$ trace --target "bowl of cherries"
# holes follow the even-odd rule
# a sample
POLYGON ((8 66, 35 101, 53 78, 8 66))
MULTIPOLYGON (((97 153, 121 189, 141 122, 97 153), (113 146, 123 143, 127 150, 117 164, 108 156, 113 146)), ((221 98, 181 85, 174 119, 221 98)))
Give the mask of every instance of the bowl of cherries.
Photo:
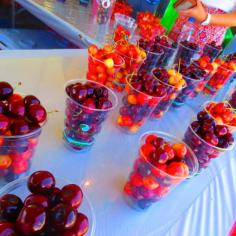
POLYGON ((0 224, 0 235, 15 236, 69 236, 90 236, 94 234, 95 220, 92 207, 88 199, 84 194, 79 186, 75 184, 70 184, 66 181, 58 178, 56 179, 49 171, 38 171, 29 176, 12 182, 0 189, 0 215, 1 219, 0 224))
POLYGON ((15 93, 12 86, 6 82, 0 82, 0 184, 4 184, 13 180, 26 173, 30 166, 30 162, 37 146, 39 137, 42 131, 42 125, 46 122, 47 114, 46 110, 41 104, 39 99, 32 95, 25 96, 15 93))

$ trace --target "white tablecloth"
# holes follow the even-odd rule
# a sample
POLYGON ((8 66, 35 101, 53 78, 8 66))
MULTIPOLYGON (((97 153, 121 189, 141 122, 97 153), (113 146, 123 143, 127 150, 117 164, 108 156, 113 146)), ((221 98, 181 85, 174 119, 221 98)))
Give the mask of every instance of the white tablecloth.
POLYGON ((98 136, 95 144, 89 152, 79 154, 67 149, 63 144, 62 137, 64 110, 64 96, 63 85, 68 79, 85 78, 87 59, 86 50, 73 50, 61 51, 53 50, 49 51, 28 51, 0 52, 0 78, 10 82, 14 85, 21 80, 22 84, 16 91, 28 94, 34 94, 39 97, 48 110, 59 109, 58 113, 51 114, 48 121, 43 130, 38 148, 34 158, 31 171, 42 169, 46 169, 58 176, 63 176, 68 179, 83 186, 94 207, 97 222, 95 236, 102 236, 195 236, 226 236, 229 229, 236 215, 236 183, 235 176, 236 170, 235 151, 226 154, 212 162, 209 169, 191 180, 184 182, 164 199, 145 212, 137 212, 126 205, 122 197, 122 188, 127 178, 136 157, 138 137, 144 132, 151 130, 161 130, 182 137, 191 118, 195 111, 189 105, 175 111, 170 110, 163 119, 157 122, 148 122, 138 135, 129 135, 121 133, 115 126, 117 113, 117 109, 111 113, 109 119, 105 122, 102 132, 98 136), (90 183, 89 187, 84 183, 90 183))

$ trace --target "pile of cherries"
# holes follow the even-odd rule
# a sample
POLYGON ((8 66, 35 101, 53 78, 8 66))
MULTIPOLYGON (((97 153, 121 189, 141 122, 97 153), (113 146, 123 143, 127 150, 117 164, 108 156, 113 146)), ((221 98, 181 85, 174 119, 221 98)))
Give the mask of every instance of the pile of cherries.
POLYGON ((165 34, 166 30, 165 27, 164 29, 160 23, 160 21, 156 16, 149 12, 139 12, 137 15, 137 24, 139 29, 139 33, 142 38, 149 40, 153 40, 157 35, 161 35, 165 34))
POLYGON ((235 110, 231 107, 229 103, 225 102, 219 102, 221 103, 214 102, 210 102, 206 105, 205 109, 210 115, 213 119, 214 118, 218 125, 227 125, 230 130, 231 131, 235 131, 236 127, 236 114, 235 110))
POLYGON ((211 62, 213 62, 215 60, 222 50, 222 46, 221 45, 217 45, 215 41, 213 41, 210 43, 205 45, 203 49, 203 53, 202 56, 207 56, 209 57, 211 62))
POLYGON ((215 70, 215 72, 206 85, 203 91, 206 94, 212 95, 212 96, 216 95, 219 90, 223 87, 234 74, 236 70, 236 60, 233 60, 227 59, 227 61, 222 60, 218 58, 212 63, 212 64, 215 70))
POLYGON ((71 84, 66 87, 66 92, 68 96, 66 100, 66 113, 65 124, 64 137, 67 143, 73 148, 77 150, 81 150, 87 147, 90 147, 94 142, 94 135, 100 132, 102 123, 106 119, 108 111, 113 105, 107 88, 101 85, 91 82, 87 82, 83 84, 79 82, 71 84))
POLYGON ((171 188, 179 183, 190 175, 190 168, 188 164, 188 159, 192 155, 186 145, 182 143, 171 143, 160 137, 155 134, 150 134, 145 137, 144 144, 140 148, 139 154, 139 158, 135 162, 133 170, 130 175, 129 179, 124 188, 124 191, 126 198, 134 207, 142 209, 148 208, 150 205, 164 197, 171 189, 171 188))
POLYGON ((177 97, 172 105, 175 107, 179 107, 179 106, 183 105, 187 98, 191 97, 195 97, 196 94, 201 84, 205 82, 208 78, 209 77, 209 73, 207 70, 203 69, 199 66, 197 62, 193 62, 192 64, 188 65, 181 63, 179 64, 181 65, 176 65, 176 70, 180 69, 179 70, 179 71, 182 75, 184 78, 186 82, 186 87, 181 90, 177 97))
POLYGON ((181 90, 186 86, 186 82, 180 73, 173 69, 165 70, 167 69, 161 68, 157 68, 153 70, 153 74, 159 82, 160 83, 164 85, 166 91, 166 95, 156 107, 153 112, 151 116, 152 119, 158 119, 163 116, 165 112, 166 112, 181 90))
POLYGON ((114 33, 113 38, 114 42, 117 42, 123 40, 127 40, 129 41, 131 37, 131 35, 130 31, 126 29, 126 28, 121 25, 118 25, 115 30, 114 33))
POLYGON ((125 15, 130 16, 133 10, 132 6, 130 5, 126 2, 122 0, 119 0, 115 2, 114 7, 112 14, 112 17, 111 17, 114 21, 115 17, 115 14, 118 13, 125 15))
POLYGON ((89 56, 88 61, 88 66, 87 79, 90 80, 98 82, 102 84, 105 84, 110 87, 112 86, 112 83, 116 76, 116 74, 124 63, 124 61, 121 56, 114 52, 113 47, 110 45, 105 45, 103 49, 98 49, 96 45, 90 45, 88 49, 89 56))
POLYGON ((194 59, 199 52, 200 48, 196 43, 185 40, 180 43, 179 46, 175 59, 175 63, 178 64, 179 62, 180 61, 185 63, 186 64, 190 64, 192 60, 193 59, 194 59))
POLYGON ((123 105, 120 109, 120 114, 118 118, 117 122, 119 126, 125 129, 129 132, 135 133, 144 123, 146 119, 162 98, 166 93, 165 86, 159 82, 152 76, 143 71, 138 74, 131 77, 129 77, 129 84, 126 85, 126 93, 122 99, 123 105))
MULTIPOLYGON (((191 147, 197 157, 199 162, 200 168, 206 168, 209 164, 209 163, 212 158, 216 158, 225 150, 231 148, 234 143, 234 139, 230 131, 226 125, 218 125, 215 119, 211 118, 210 114, 206 111, 202 111, 197 114, 197 120, 192 122, 185 135, 184 141, 191 147)), ((217 110, 221 108, 218 105, 217 110)))
POLYGON ((30 176, 28 180, 28 188, 31 193, 24 200, 13 194, 6 194, 0 198, 0 235, 13 236, 32 236, 36 235, 41 236, 85 236, 89 228, 89 222, 87 216, 77 211, 83 200, 83 193, 80 187, 74 184, 69 184, 60 189, 56 187, 56 182, 54 177, 50 172, 44 171, 37 171, 30 176))
POLYGON ((0 143, 0 176, 8 182, 16 178, 20 174, 28 170, 30 157, 32 157, 35 149, 38 142, 38 138, 41 132, 41 125, 45 122, 47 115, 45 108, 41 104, 38 98, 32 95, 25 96, 15 93, 13 87, 7 82, 0 81, 0 136, 1 134, 0 143))
POLYGON ((122 41, 116 44, 116 52, 120 55, 121 55, 125 62, 125 63, 117 74, 115 79, 113 82, 113 88, 119 92, 124 90, 125 85, 126 83, 126 79, 127 75, 132 74, 136 74, 145 60, 146 60, 146 54, 144 50, 140 47, 137 45, 132 44, 127 41, 122 41))

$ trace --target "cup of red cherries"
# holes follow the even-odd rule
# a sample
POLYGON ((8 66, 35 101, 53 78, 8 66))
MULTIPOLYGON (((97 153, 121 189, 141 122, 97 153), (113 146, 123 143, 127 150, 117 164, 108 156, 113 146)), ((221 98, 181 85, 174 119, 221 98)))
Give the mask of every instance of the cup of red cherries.
POLYGON ((64 180, 56 178, 48 171, 37 171, 30 176, 25 178, 13 181, 0 189, 0 235, 13 236, 80 236, 91 236, 94 232, 94 224, 95 222, 93 209, 88 199, 77 184, 69 184, 64 180))
POLYGON ((197 118, 192 121, 186 132, 184 136, 184 141, 188 144, 195 154, 198 159, 199 163, 199 170, 201 170, 208 167, 212 159, 216 158, 225 152, 233 149, 234 145, 234 138, 227 126, 223 124, 219 125, 216 120, 212 118, 210 114, 204 110, 197 113, 197 118))
POLYGON ((65 88, 66 95, 65 126, 63 134, 65 141, 68 146, 74 150, 79 151, 83 150, 88 149, 94 144, 95 140, 94 136, 100 132, 102 127, 102 123, 104 122, 108 115, 109 111, 115 108, 118 102, 117 97, 114 92, 105 86, 96 82, 87 80, 72 80, 67 82, 65 88))
POLYGON ((32 95, 23 96, 23 95, 15 93, 13 87, 7 82, 0 81, 0 86, 0 184, 4 184, 13 180, 24 174, 28 171, 34 153, 37 146, 39 137, 42 131, 42 125, 46 122, 47 113, 45 109, 38 98, 32 95))
POLYGON ((186 179, 196 174, 198 170, 198 161, 191 149, 184 143, 174 136, 161 132, 147 132, 140 139, 138 157, 135 162, 132 171, 124 188, 124 193, 125 199, 130 206, 138 210, 143 210, 148 208, 156 202, 160 200, 164 197, 176 186, 186 179))

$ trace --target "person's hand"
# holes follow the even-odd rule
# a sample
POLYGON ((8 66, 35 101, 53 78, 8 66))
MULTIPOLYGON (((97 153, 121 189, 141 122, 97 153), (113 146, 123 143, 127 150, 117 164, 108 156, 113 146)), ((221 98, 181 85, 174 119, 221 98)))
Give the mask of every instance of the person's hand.
POLYGON ((185 10, 179 11, 179 13, 190 17, 194 17, 198 22, 202 22, 207 19, 207 13, 203 6, 201 1, 199 0, 197 0, 197 5, 194 7, 187 10, 185 10))

